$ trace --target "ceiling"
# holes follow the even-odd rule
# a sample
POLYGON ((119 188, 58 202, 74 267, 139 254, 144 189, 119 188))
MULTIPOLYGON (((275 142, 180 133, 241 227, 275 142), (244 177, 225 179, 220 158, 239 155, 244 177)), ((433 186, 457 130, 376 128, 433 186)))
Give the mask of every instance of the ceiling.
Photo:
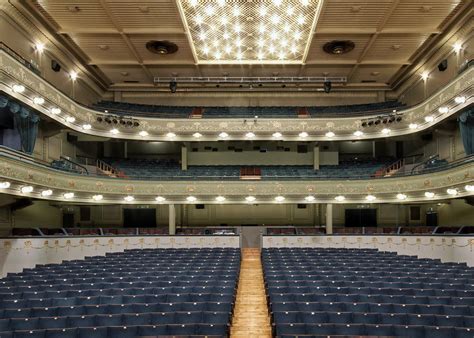
MULTIPOLYGON (((36 15, 41 15, 53 31, 67 40, 70 48, 78 48, 85 57, 87 63, 99 69, 105 81, 114 86, 139 86, 152 85, 154 77, 231 76, 315 76, 347 77, 348 84, 377 86, 389 89, 407 67, 415 61, 434 37, 443 32, 450 21, 469 0, 329 0, 309 1, 312 5, 303 7, 312 12, 309 17, 314 17, 314 25, 310 27, 307 39, 292 42, 301 50, 307 49, 306 55, 300 57, 294 65, 283 62, 243 64, 234 58, 232 64, 223 64, 217 60, 206 65, 195 50, 203 47, 188 31, 181 6, 190 0, 160 0, 138 0, 134 1, 116 0, 35 0, 28 9, 36 15), (151 40, 168 40, 180 47, 175 54, 161 55, 150 53, 144 45, 151 40), (322 48, 324 44, 333 40, 350 40, 355 44, 354 49, 345 54, 335 55, 326 53, 322 48)), ((224 6, 244 3, 248 0, 226 0, 224 6)), ((218 3, 218 0, 198 0, 197 3, 218 3)), ((253 0, 260 3, 269 3, 273 0, 253 0)), ((300 0, 289 0, 282 3, 296 2, 300 0)))

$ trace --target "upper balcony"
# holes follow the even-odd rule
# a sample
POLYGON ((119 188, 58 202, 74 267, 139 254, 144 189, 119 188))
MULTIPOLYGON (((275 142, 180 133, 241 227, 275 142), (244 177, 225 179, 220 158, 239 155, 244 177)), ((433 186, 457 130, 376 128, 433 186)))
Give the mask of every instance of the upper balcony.
POLYGON ((5 50, 0 50, 0 90, 70 129, 86 134, 110 138, 156 141, 269 140, 299 141, 346 140, 364 140, 406 135, 425 130, 455 114, 473 103, 474 69, 470 67, 460 74, 447 85, 418 105, 407 108, 397 109, 390 107, 375 111, 371 110, 355 112, 349 108, 348 114, 337 114, 331 115, 314 112, 309 108, 304 111, 306 117, 302 117, 296 111, 294 117, 286 117, 281 118, 256 116, 250 112, 250 117, 228 118, 220 116, 200 119, 192 114, 185 114, 182 118, 172 117, 162 118, 136 115, 131 109, 111 117, 110 112, 96 110, 81 105, 50 84, 19 60, 11 55, 5 50), (43 98, 44 102, 40 104, 33 103, 36 97, 43 98))

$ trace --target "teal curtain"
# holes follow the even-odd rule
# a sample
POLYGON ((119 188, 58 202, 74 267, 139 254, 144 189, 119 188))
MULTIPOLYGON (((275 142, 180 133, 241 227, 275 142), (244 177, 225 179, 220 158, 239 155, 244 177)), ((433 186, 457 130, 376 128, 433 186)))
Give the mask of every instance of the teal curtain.
POLYGON ((460 114, 459 118, 459 123, 460 131, 465 151, 467 156, 474 154, 474 107, 473 107, 460 114))
POLYGON ((9 106, 14 118, 14 127, 20 133, 22 151, 28 154, 32 154, 35 146, 38 130, 38 125, 40 120, 39 116, 26 107, 22 107, 15 102, 11 102, 9 106))

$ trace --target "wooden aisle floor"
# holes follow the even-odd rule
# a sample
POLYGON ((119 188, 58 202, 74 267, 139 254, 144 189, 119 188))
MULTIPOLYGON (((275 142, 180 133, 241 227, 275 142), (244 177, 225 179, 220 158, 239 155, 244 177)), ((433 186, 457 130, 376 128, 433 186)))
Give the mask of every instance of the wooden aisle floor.
POLYGON ((231 329, 231 338, 271 338, 271 327, 266 298, 260 252, 259 248, 244 248, 242 252, 242 258, 240 274, 232 324, 231 329))

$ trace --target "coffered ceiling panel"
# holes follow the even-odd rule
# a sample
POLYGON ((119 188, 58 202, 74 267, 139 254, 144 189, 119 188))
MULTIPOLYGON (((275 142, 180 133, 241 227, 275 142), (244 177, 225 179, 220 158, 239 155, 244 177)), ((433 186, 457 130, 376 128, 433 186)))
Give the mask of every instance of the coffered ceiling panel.
POLYGON ((160 77, 197 77, 201 76, 199 69, 193 65, 171 66, 164 65, 166 66, 160 66, 156 65, 154 66, 149 66, 147 67, 150 71, 153 76, 160 77))
POLYGON ((316 33, 326 33, 346 31, 351 32, 357 31, 364 32, 375 32, 387 11, 392 4, 394 0, 371 0, 365 1, 343 0, 337 1, 326 1, 317 26, 316 33))
POLYGON ((313 77, 324 76, 336 77, 343 76, 347 77, 353 67, 352 65, 340 65, 336 66, 326 65, 305 65, 301 71, 300 76, 315 76, 313 77))
POLYGON ((90 59, 90 64, 113 63, 124 63, 137 62, 133 54, 130 50, 122 37, 118 34, 70 34, 72 39, 86 54, 90 59))
POLYGON ((119 25, 125 33, 166 32, 174 33, 179 32, 183 33, 184 29, 180 19, 176 4, 173 0, 162 0, 158 1, 154 0, 144 1, 107 0, 107 6, 119 25))
POLYGON ((408 62, 414 53, 423 43, 427 39, 429 35, 423 34, 384 34, 378 36, 361 62, 369 62, 386 64, 403 62, 408 62))
POLYGON ((385 65, 371 65, 369 66, 365 65, 360 65, 354 72, 350 80, 351 82, 360 83, 369 83, 373 81, 377 83, 388 83, 391 78, 401 67, 400 65, 395 65, 391 66, 385 65))
POLYGON ((409 29, 415 31, 436 31, 448 15, 448 14, 452 12, 461 1, 457 0, 400 0, 400 2, 386 23, 386 28, 389 30, 393 29, 397 30, 404 29, 409 29))
POLYGON ((102 70, 109 79, 114 83, 136 83, 134 82, 143 83, 148 83, 150 79, 144 71, 142 67, 138 66, 122 66, 124 65, 112 66, 108 65, 100 67, 102 70))

